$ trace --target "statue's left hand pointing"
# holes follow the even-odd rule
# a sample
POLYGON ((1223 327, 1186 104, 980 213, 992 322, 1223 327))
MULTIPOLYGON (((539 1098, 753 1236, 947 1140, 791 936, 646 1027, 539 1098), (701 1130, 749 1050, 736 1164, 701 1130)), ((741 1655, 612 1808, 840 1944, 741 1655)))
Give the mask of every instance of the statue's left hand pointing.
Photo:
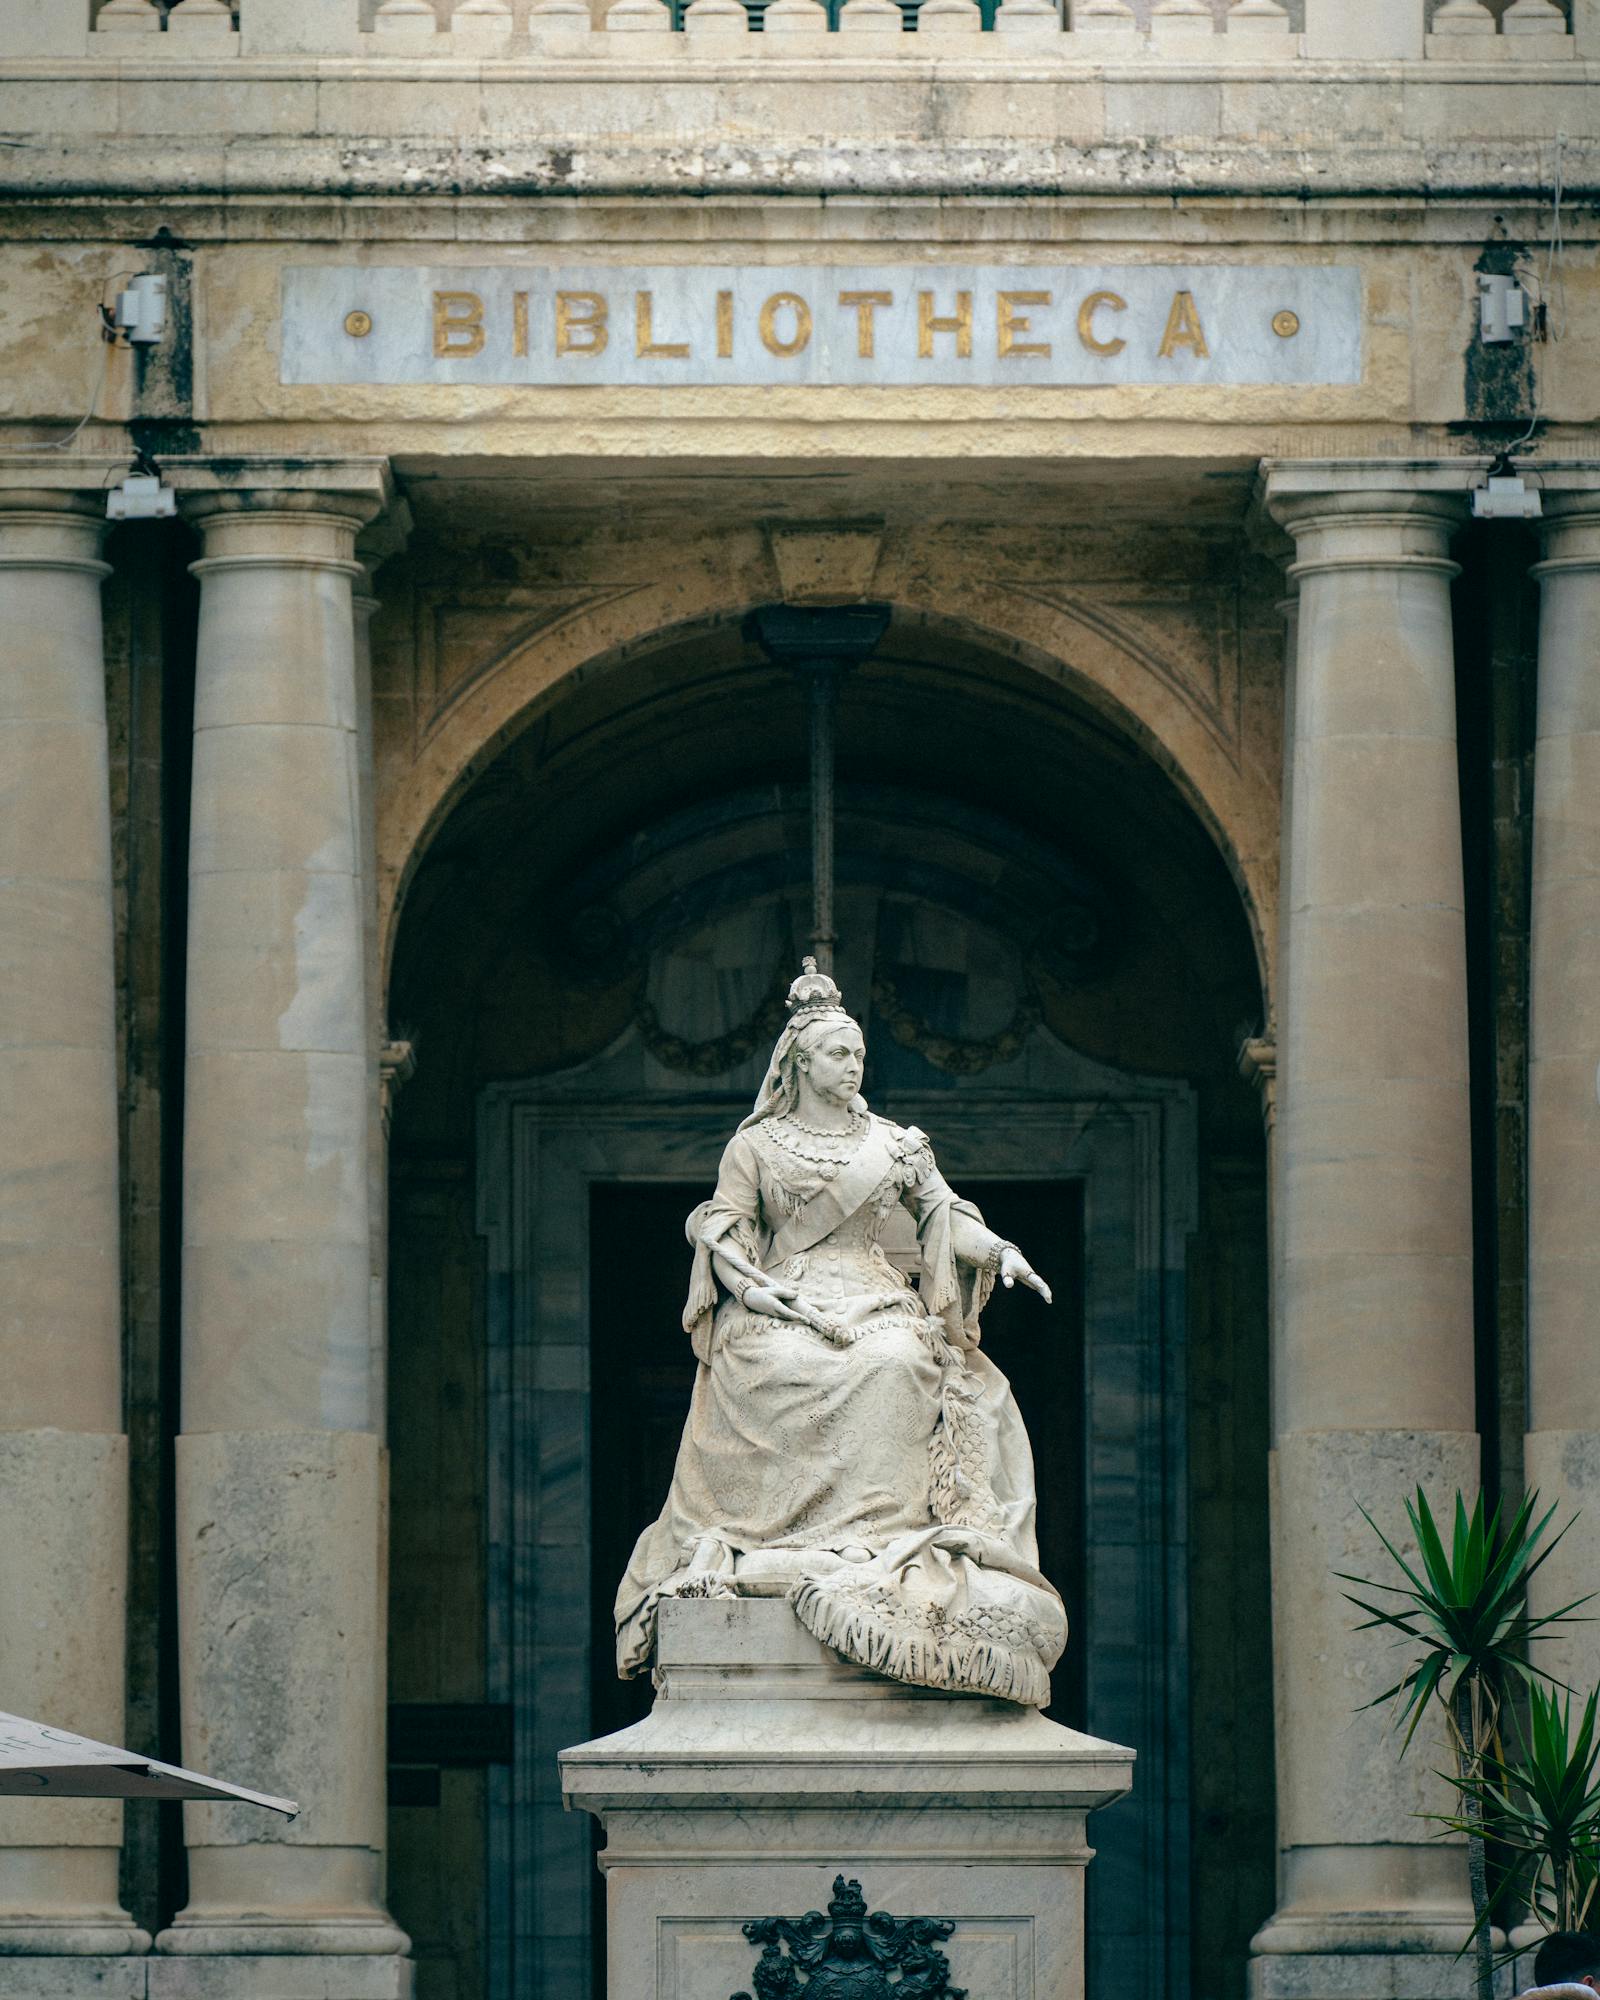
POLYGON ((1019 1281, 1039 1294, 1047 1304, 1054 1300, 1049 1285, 1037 1274, 1024 1256, 1013 1246, 1007 1245, 1002 1251, 998 1274, 1001 1282, 1009 1290, 1019 1281))

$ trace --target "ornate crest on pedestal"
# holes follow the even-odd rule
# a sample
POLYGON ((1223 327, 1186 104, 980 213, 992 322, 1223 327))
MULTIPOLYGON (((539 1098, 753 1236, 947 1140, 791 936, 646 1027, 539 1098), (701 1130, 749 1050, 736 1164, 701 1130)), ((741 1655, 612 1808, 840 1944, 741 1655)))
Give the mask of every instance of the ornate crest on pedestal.
MULTIPOLYGON (((815 1910, 797 1919, 771 1917, 744 1923, 744 1932, 751 1943, 763 1947, 753 1978, 756 2000, 910 2000, 966 2000, 965 1990, 949 1985, 950 1962, 937 1946, 955 1930, 954 1920, 922 1917, 899 1919, 881 1911, 869 1914, 860 1884, 837 1875, 826 1917, 815 1910)), ((731 1996, 731 2000, 752 2000, 748 1992, 731 1996)))

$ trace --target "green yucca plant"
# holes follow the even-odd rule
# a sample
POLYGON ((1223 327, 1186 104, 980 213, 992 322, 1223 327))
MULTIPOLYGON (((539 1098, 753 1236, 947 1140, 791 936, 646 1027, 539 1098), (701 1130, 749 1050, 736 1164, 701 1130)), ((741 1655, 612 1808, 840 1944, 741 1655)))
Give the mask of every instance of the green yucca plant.
POLYGON ((1571 1698, 1535 1685, 1529 1691, 1527 1726, 1514 1719, 1515 1747, 1512 1756, 1491 1759, 1481 1785, 1483 1813, 1496 1841, 1519 1859, 1521 1884, 1526 1901, 1547 1930, 1584 1930, 1600 1889, 1600 1732, 1597 1728, 1597 1696, 1591 1692, 1574 1730, 1571 1698))
POLYGON ((1541 1546, 1556 1509, 1535 1520, 1538 1495, 1527 1494, 1504 1527, 1499 1505, 1486 1517, 1481 1494, 1469 1510, 1457 1491, 1452 1536, 1448 1550, 1421 1487, 1405 1508, 1420 1556, 1414 1567, 1363 1508, 1363 1514, 1404 1581, 1371 1580, 1340 1572, 1340 1579, 1388 1601, 1346 1592, 1349 1601, 1368 1616, 1357 1630, 1384 1629, 1414 1649, 1408 1670, 1365 1707, 1394 1703, 1403 1756, 1431 1703, 1441 1706, 1456 1765, 1454 1780, 1461 1796, 1475 1924, 1469 1943, 1475 1946, 1478 2000, 1493 2000, 1494 1975, 1484 1815, 1486 1770, 1502 1765, 1501 1720, 1509 1694, 1519 1684, 1534 1688, 1549 1677, 1526 1657, 1529 1643, 1575 1614, 1582 1600, 1536 1617, 1528 1611, 1527 1582, 1555 1549, 1566 1527, 1541 1546))

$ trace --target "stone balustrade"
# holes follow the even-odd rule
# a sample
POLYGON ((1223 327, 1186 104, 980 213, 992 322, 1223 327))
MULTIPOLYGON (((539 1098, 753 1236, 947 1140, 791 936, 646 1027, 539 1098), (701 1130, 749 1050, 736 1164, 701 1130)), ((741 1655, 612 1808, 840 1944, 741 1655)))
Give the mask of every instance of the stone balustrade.
POLYGON ((927 53, 923 44, 904 45, 905 32, 962 42, 991 31, 997 53, 1016 35, 1076 62, 1169 61, 1215 64, 1306 61, 1502 63, 1521 65, 1600 55, 1600 0, 1517 0, 1497 11, 1485 0, 1303 0, 1293 9, 1281 0, 608 0, 354 0, 59 0, 45 8, 24 0, 0 0, 0 54, 101 56, 138 37, 138 54, 179 64, 228 54, 509 59, 579 45, 587 52, 639 53, 638 36, 683 30, 689 45, 743 44, 752 55, 831 47, 859 51, 864 35, 875 52, 927 53), (823 42, 830 32, 851 38, 841 45, 823 42))

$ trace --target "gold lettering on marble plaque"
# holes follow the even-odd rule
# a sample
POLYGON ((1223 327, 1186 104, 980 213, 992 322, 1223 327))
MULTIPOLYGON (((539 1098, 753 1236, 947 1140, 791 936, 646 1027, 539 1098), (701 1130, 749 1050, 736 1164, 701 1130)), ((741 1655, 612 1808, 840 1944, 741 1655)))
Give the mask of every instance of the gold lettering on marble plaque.
POLYGON ((958 290, 956 294, 956 310, 952 316, 939 316, 934 312, 935 294, 930 291, 918 291, 918 358, 931 359, 934 355, 934 336, 940 333, 954 333, 956 342, 955 353, 957 358, 969 359, 972 351, 972 295, 970 291, 958 290))
POLYGON ((555 342, 557 355, 599 355, 605 351, 609 338, 607 300, 603 294, 589 291, 557 291, 555 307, 555 342))
POLYGON ((1179 347, 1187 347, 1200 359, 1208 358, 1210 352, 1201 324, 1192 293, 1185 289, 1175 293, 1162 340, 1158 351, 1161 358, 1171 358, 1179 347))
POLYGON ((716 353, 718 358, 727 359, 733 356, 734 322, 734 293, 730 290, 719 290, 716 295, 716 353))
POLYGON ((433 296, 433 342, 435 357, 466 358, 478 355, 485 346, 486 336, 483 320, 483 301, 479 294, 469 291, 436 291, 433 296))
POLYGON ((761 307, 758 322, 759 337, 769 352, 780 357, 793 356, 803 351, 808 344, 812 333, 812 316, 808 303, 796 293, 780 292, 769 296, 761 307), (793 332, 788 340, 781 339, 777 332, 777 313, 786 309, 793 314, 793 332))
POLYGON ((1127 310, 1126 300, 1113 291, 1101 290, 1090 293, 1083 301, 1077 316, 1077 328, 1080 341, 1091 352, 1105 356, 1113 356, 1125 349, 1126 341, 1123 337, 1101 338, 1095 331, 1094 321, 1096 313, 1103 309, 1118 312, 1127 310))
POLYGON ((893 307, 893 293, 886 291, 840 291, 838 301, 841 306, 854 308, 857 319, 857 352, 859 358, 870 359, 875 356, 875 312, 878 307, 893 307))
POLYGON ((1051 342, 1022 340, 1017 337, 1031 331, 1031 320, 1016 310, 1020 307, 1050 307, 1054 301, 1051 291, 1006 292, 1001 290, 997 295, 997 352, 1000 358, 1049 357, 1052 351, 1051 342))
POLYGON ((517 358, 527 358, 529 351, 529 313, 528 309, 529 295, 524 291, 515 291, 513 295, 513 352, 517 358))
POLYGON ((689 358, 690 346, 688 342, 656 342, 653 333, 653 296, 650 290, 639 290, 635 295, 636 356, 640 358, 689 358))

